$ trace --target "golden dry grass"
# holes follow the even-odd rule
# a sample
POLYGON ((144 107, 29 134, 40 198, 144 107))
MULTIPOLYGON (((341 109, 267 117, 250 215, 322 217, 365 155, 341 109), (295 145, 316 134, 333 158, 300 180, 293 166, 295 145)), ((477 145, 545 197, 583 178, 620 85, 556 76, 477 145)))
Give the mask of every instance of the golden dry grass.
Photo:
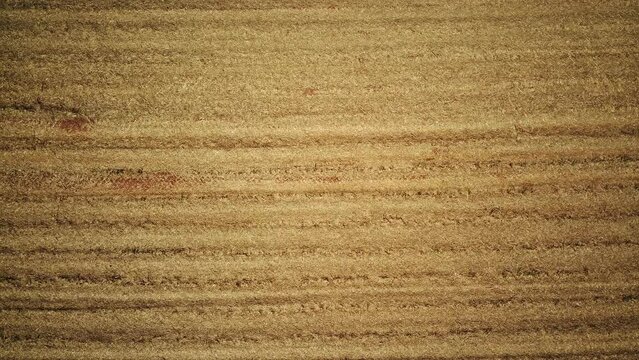
POLYGON ((337 1, 178 0, 70 1, 4 0, 0 5, 0 357, 9 359, 412 358, 452 359, 523 358, 639 358, 639 5, 632 1, 394 1, 365 0, 337 1))

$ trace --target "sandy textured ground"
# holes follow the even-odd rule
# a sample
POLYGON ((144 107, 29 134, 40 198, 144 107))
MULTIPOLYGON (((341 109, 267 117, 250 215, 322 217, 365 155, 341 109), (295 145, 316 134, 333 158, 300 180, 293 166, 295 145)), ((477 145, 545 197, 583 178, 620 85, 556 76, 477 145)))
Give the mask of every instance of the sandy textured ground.
POLYGON ((639 4, 635 1, 312 1, 125 1, 4 0, 0 6, 0 357, 9 359, 416 358, 492 358, 633 359, 639 356, 639 4))

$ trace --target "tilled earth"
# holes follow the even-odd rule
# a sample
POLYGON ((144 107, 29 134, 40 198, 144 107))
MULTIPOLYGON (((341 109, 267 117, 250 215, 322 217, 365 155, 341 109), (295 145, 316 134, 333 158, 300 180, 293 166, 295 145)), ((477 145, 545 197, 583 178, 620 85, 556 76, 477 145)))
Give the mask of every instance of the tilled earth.
POLYGON ((0 357, 9 359, 414 358, 450 359, 529 358, 639 358, 639 5, 632 1, 377 1, 183 1, 103 0, 95 2, 12 0, 0 2, 0 357))

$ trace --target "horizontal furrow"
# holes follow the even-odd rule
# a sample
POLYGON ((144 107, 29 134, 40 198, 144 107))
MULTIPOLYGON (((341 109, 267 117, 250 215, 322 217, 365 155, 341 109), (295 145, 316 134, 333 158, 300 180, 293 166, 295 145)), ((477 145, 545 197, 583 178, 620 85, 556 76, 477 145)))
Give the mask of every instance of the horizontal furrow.
POLYGON ((212 357, 224 359, 250 358, 258 354, 279 359, 297 359, 307 356, 311 351, 316 359, 336 357, 359 359, 375 359, 396 360, 400 359, 465 360, 484 360, 500 358, 535 360, 555 359, 580 360, 596 358, 607 359, 635 359, 637 354, 633 346, 638 336, 637 331, 620 331, 592 332, 585 342, 583 333, 565 333, 544 331, 513 335, 488 336, 479 334, 471 337, 466 334, 440 338, 432 337, 425 341, 421 338, 414 341, 402 338, 386 341, 384 347, 372 346, 365 341, 323 340, 298 341, 299 347, 286 346, 289 342, 272 341, 256 344, 249 341, 222 347, 218 345, 173 344, 169 346, 158 344, 107 344, 96 342, 56 341, 54 349, 49 345, 34 345, 30 341, 14 342, 4 349, 0 349, 0 354, 21 354, 15 359, 60 359, 82 359, 93 356, 120 358, 133 354, 139 359, 155 359, 159 355, 167 359, 207 359, 212 357), (473 342, 473 350, 469 351, 465 346, 469 340, 473 342))
POLYGON ((196 200, 177 200, 161 199, 110 203, 107 209, 102 202, 87 201, 80 203, 5 203, 5 210, 0 219, 0 226, 6 228, 62 226, 67 227, 92 227, 97 228, 122 227, 183 226, 187 225, 226 229, 283 228, 305 228, 310 227, 333 228, 366 226, 407 226, 412 227, 438 225, 445 226, 464 224, 483 224, 501 220, 525 218, 537 220, 586 219, 612 220, 639 216, 637 191, 623 192, 612 190, 593 194, 570 194, 532 195, 517 197, 499 197, 486 200, 433 200, 407 199, 400 201, 389 199, 380 199, 372 203, 364 199, 355 200, 309 199, 288 202, 282 201, 264 204, 243 204, 220 201, 212 203, 206 199, 196 200))
POLYGON ((342 312, 328 313, 310 317, 305 314, 271 314, 267 315, 247 314, 226 315, 212 314, 195 309, 183 311, 171 309, 100 311, 87 313, 24 311, 3 311, 4 325, 4 340, 22 341, 37 338, 111 343, 164 341, 194 343, 214 343, 227 344, 235 341, 244 342, 250 339, 254 342, 291 339, 311 340, 315 338, 354 339, 365 337, 373 337, 379 339, 409 336, 419 338, 483 334, 509 334, 532 333, 545 330, 551 332, 586 332, 592 329, 637 331, 637 323, 626 313, 637 305, 621 304, 610 305, 604 315, 600 310, 606 308, 606 304, 590 304, 582 307, 562 306, 550 307, 544 304, 532 304, 526 307, 504 305, 499 313, 508 316, 506 322, 495 317, 493 308, 462 308, 451 306, 432 308, 385 311, 377 310, 374 317, 363 318, 358 314, 351 314, 342 312), (101 324, 100 328, 90 333, 86 332, 86 326, 93 323, 101 324), (148 320, 153 319, 172 326, 160 329, 148 320), (347 324, 351 322, 358 322, 359 330, 351 330, 347 324), (453 311, 458 315, 452 320, 447 314, 453 311), (78 321, 70 322, 71 317, 78 321))
POLYGON ((275 287, 292 286, 314 287, 329 285, 341 286, 363 284, 389 285, 427 280, 437 282, 473 281, 483 283, 509 281, 579 279, 612 279, 621 276, 636 277, 639 269, 633 259, 639 255, 639 247, 631 245, 622 245, 615 248, 590 249, 580 248, 570 250, 556 249, 534 252, 525 251, 465 253, 446 252, 418 254, 372 255, 366 257, 312 256, 273 259, 267 258, 227 260, 199 258, 193 259, 174 257, 170 263, 159 259, 132 258, 126 259, 77 258, 72 262, 67 257, 56 257, 41 263, 25 265, 19 257, 4 257, 0 270, 2 283, 15 286, 23 286, 27 284, 88 284, 113 283, 125 286, 134 285, 163 286, 203 286, 222 289, 259 288, 271 289, 275 287))
POLYGON ((79 287, 55 290, 33 290, 28 293, 6 288, 0 298, 0 310, 81 311, 117 311, 121 309, 132 309, 175 308, 185 309, 207 307, 226 314, 299 312, 308 313, 323 311, 354 311, 361 312, 373 309, 407 309, 446 306, 499 307, 504 305, 546 303, 579 305, 594 302, 610 303, 621 302, 631 302, 639 300, 639 286, 635 284, 586 283, 581 284, 521 285, 507 285, 495 286, 490 289, 477 286, 402 288, 344 288, 297 291, 255 293, 247 291, 218 292, 190 290, 186 289, 179 294, 162 290, 140 291, 136 292, 134 287, 127 290, 109 286, 109 291, 79 287))
POLYGON ((290 256, 339 254, 353 257, 371 255, 450 251, 455 252, 470 252, 526 250, 533 251, 546 249, 630 245, 636 245, 639 221, 636 217, 613 221, 579 220, 543 221, 533 222, 523 219, 517 219, 480 225, 469 224, 452 227, 431 226, 418 228, 379 227, 331 229, 306 228, 302 229, 236 229, 226 230, 184 226, 135 229, 131 228, 81 229, 68 227, 46 228, 0 229, 3 240, 1 250, 2 254, 15 254, 52 256, 77 253, 100 256, 196 256, 242 258, 252 258, 266 256, 290 256))
POLYGON ((397 165, 357 166, 348 162, 320 165, 313 168, 303 168, 297 167, 264 169, 213 171, 186 169, 174 172, 126 168, 98 169, 88 172, 51 173, 47 170, 33 170, 7 171, 0 175, 0 193, 4 198, 35 199, 58 199, 71 196, 86 197, 153 195, 167 197, 254 198, 267 200, 275 195, 290 196, 344 194, 400 196, 405 195, 454 197, 487 194, 571 191, 593 191, 617 188, 635 188, 639 180, 636 161, 632 160, 616 162, 602 161, 584 164, 579 163, 567 165, 500 163, 475 163, 466 169, 456 169, 434 170, 428 161, 407 167, 397 165))
POLYGON ((273 148, 303 146, 361 144, 391 144, 395 143, 412 144, 420 143, 435 144, 494 139, 506 139, 515 140, 520 136, 575 136, 597 138, 639 135, 639 129, 634 122, 619 123, 616 127, 601 124, 559 125, 551 125, 543 127, 472 128, 463 129, 459 131, 442 130, 429 132, 407 131, 403 132, 379 131, 372 132, 367 129, 358 129, 350 132, 318 133, 307 132, 301 133, 268 134, 235 136, 195 137, 186 135, 177 138, 142 136, 133 138, 119 137, 111 137, 73 136, 44 138, 38 137, 0 137, 0 150, 6 151, 36 149, 152 149, 179 149, 190 148, 227 149, 250 148, 273 148))

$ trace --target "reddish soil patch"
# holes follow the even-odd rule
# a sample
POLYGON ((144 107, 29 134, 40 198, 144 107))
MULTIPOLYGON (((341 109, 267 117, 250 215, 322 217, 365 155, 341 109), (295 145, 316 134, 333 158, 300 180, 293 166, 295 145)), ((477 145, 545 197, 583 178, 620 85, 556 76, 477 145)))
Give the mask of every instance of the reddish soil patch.
POLYGON ((316 95, 316 94, 318 90, 314 88, 306 88, 303 93, 307 96, 311 96, 316 95))
POLYGON ((87 132, 90 128, 91 120, 85 117, 68 117, 57 121, 55 125, 57 128, 65 131, 71 133, 83 132, 87 132))
POLYGON ((176 175, 166 172, 156 172, 145 174, 124 176, 113 179, 112 182, 113 187, 120 190, 139 190, 162 189, 173 188, 180 180, 176 175))

